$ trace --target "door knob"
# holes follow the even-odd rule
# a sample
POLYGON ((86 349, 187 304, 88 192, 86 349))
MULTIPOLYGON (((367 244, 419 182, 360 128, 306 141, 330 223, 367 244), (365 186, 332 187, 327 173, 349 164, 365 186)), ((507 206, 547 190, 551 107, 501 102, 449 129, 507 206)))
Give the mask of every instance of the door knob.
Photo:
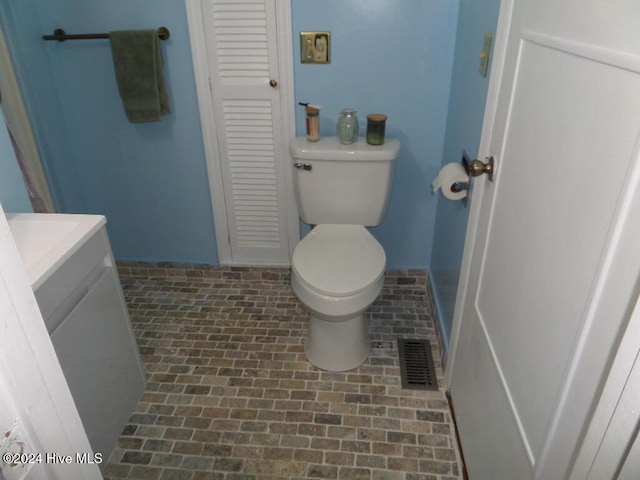
POLYGON ((470 177, 476 177, 486 173, 490 181, 493 181, 493 176, 495 169, 495 161, 493 156, 488 157, 486 163, 476 159, 469 162, 465 159, 463 163, 464 167, 470 177))
POLYGON ((278 86, 278 82, 276 80, 272 79, 269 81, 269 85, 273 88, 277 87, 278 86))

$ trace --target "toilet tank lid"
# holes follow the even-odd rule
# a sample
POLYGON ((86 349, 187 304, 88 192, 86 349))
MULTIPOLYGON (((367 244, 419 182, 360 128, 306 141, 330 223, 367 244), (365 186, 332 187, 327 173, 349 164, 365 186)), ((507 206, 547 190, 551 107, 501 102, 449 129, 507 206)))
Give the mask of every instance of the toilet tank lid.
POLYGON ((400 142, 396 139, 390 138, 386 138, 384 144, 374 146, 367 143, 364 137, 360 137, 353 144, 347 145, 340 144, 337 138, 333 137, 323 137, 317 142, 310 142, 304 137, 295 137, 290 143, 290 153, 293 158, 301 160, 331 160, 338 161, 342 160, 359 161, 392 161, 398 158, 400 150, 400 142))

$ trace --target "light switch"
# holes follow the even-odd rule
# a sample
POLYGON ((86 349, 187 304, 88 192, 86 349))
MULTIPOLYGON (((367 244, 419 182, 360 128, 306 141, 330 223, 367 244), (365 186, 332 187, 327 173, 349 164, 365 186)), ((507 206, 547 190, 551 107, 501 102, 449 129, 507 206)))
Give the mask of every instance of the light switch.
POLYGON ((483 48, 479 57, 480 59, 480 72, 483 77, 486 77, 490 60, 491 50, 493 37, 493 33, 485 33, 484 38, 483 48))
POLYGON ((331 43, 331 36, 330 32, 324 31, 319 31, 315 32, 300 32, 300 41, 301 63, 330 63, 331 43))

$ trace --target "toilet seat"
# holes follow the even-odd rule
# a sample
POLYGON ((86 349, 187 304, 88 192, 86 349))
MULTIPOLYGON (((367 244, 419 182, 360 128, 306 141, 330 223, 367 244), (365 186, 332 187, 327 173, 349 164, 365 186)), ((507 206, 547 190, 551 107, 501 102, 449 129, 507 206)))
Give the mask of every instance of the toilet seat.
POLYGON ((302 284, 311 290, 325 296, 342 297, 355 295, 369 288, 385 274, 386 255, 383 248, 364 226, 354 225, 322 224, 317 226, 297 244, 292 257, 292 268, 302 284))

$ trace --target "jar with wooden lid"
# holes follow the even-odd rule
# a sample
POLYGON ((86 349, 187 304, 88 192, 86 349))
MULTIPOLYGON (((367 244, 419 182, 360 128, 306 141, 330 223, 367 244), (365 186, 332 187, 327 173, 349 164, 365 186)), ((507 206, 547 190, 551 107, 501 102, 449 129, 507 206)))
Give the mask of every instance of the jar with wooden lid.
POLYGON ((385 124, 387 119, 387 115, 383 114, 368 114, 367 117, 367 128, 366 139, 368 144, 373 145, 381 145, 384 143, 385 129, 385 124))

